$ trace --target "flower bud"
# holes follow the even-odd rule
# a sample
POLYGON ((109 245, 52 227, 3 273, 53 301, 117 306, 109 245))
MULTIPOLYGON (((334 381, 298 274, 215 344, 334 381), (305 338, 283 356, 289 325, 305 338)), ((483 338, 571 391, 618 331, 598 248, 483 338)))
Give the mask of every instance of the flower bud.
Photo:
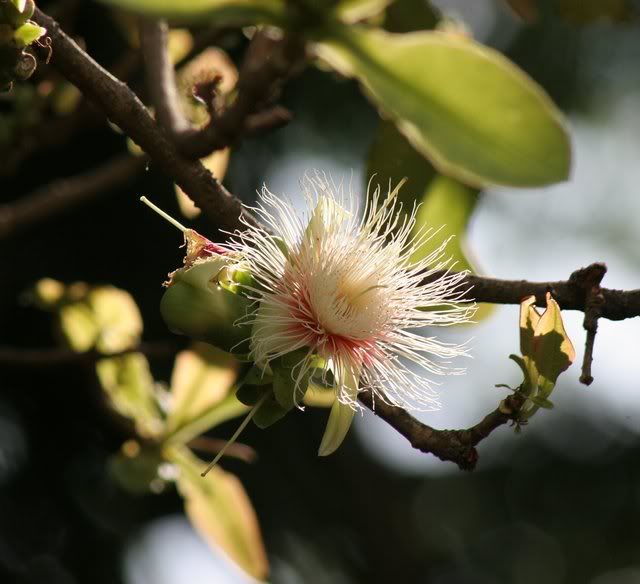
POLYGON ((174 332, 207 342, 223 350, 236 353, 248 353, 251 326, 243 323, 244 318, 252 311, 252 301, 243 296, 236 294, 222 287, 219 280, 220 273, 229 265, 229 258, 219 255, 215 255, 210 258, 196 262, 192 266, 180 269, 173 273, 167 289, 162 299, 160 309, 167 326, 174 332))

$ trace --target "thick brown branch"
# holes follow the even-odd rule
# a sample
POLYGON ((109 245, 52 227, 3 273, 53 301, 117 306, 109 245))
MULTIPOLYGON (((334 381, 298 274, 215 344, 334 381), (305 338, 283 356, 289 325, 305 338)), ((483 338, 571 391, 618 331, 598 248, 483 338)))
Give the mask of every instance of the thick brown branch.
POLYGON ((165 133, 161 131, 143 104, 127 86, 109 73, 90 57, 71 39, 61 30, 57 22, 36 8, 34 20, 46 29, 52 43, 52 62, 68 80, 77 86, 83 94, 104 111, 111 120, 116 124, 148 154, 157 167, 169 175, 193 199, 196 204, 213 223, 223 229, 232 231, 239 226, 239 218, 243 211, 242 206, 200 162, 183 159, 165 133))
POLYGON ((28 194, 13 203, 0 206, 0 240, 14 236, 24 230, 67 210, 96 199, 118 186, 126 183, 144 168, 147 158, 124 155, 111 160, 97 168, 70 178, 59 179, 28 194))
MULTIPOLYGON (((550 290, 563 310, 575 310, 584 311, 586 306, 586 300, 584 287, 580 282, 572 278, 563 281, 531 282, 524 280, 505 280, 485 277, 469 274, 460 285, 467 290, 463 299, 496 304, 519 304, 524 297, 531 295, 536 295, 536 305, 541 306, 546 306, 545 293, 550 290)), ((600 316, 612 320, 620 320, 640 316, 640 289, 626 291, 600 288, 603 299, 600 316)), ((601 264, 591 264, 587 269, 601 264)), ((440 275, 436 273, 435 278, 440 275)))
POLYGON ((403 409, 386 404, 380 400, 374 401, 370 392, 364 392, 359 395, 359 400, 376 415, 390 425, 409 441, 413 447, 423 452, 432 454, 441 460, 455 462, 461 470, 474 470, 478 460, 477 444, 492 433, 497 428, 513 420, 522 404, 522 399, 517 393, 506 398, 501 405, 476 424, 468 429, 454 430, 438 430, 420 422, 403 409))

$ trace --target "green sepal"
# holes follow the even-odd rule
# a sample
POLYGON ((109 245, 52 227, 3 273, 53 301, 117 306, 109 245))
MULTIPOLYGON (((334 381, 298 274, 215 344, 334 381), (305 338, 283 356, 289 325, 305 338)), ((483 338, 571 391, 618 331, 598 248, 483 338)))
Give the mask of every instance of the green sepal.
POLYGON ((242 403, 248 406, 254 406, 265 393, 265 388, 254 385, 245 383, 239 387, 236 392, 236 398, 242 403))
POLYGON ((270 426, 284 417, 289 412, 291 408, 287 409, 283 407, 276 401, 275 397, 273 393, 268 397, 267 397, 253 417, 253 421, 259 428, 264 429, 270 426))
POLYGON ((273 389, 276 400, 282 407, 288 410, 294 407, 294 405, 301 403, 307 391, 310 379, 314 371, 311 367, 307 366, 304 362, 309 360, 309 352, 307 348, 301 348, 271 361, 270 365, 273 372, 273 389), (300 376, 300 371, 305 369, 304 375, 300 376))

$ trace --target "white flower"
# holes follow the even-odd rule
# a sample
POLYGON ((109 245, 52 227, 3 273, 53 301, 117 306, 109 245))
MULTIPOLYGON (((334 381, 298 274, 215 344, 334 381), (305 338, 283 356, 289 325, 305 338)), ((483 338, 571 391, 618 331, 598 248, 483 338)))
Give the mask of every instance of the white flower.
POLYGON ((357 392, 371 390, 375 399, 409 409, 430 410, 438 406, 433 381, 416 370, 432 375, 462 372, 448 366, 452 358, 467 353, 464 346, 446 343, 420 330, 468 321, 474 311, 474 306, 462 303, 464 273, 446 272, 449 262, 445 257, 446 240, 431 254, 415 263, 409 262, 412 255, 434 232, 420 229, 417 235, 413 234, 416 210, 407 215, 402 213, 396 197, 398 188, 381 197, 379 187, 372 195, 359 218, 357 202, 319 172, 304 177, 301 183, 309 210, 300 217, 291 204, 263 188, 256 212, 272 233, 252 225, 233 239, 229 247, 241 254, 256 283, 248 292, 261 305, 250 318, 252 323, 251 357, 261 365, 302 348, 305 355, 293 372, 299 381, 317 361, 314 356, 321 357, 333 375, 337 397, 319 454, 329 454, 342 442, 357 406, 357 392))

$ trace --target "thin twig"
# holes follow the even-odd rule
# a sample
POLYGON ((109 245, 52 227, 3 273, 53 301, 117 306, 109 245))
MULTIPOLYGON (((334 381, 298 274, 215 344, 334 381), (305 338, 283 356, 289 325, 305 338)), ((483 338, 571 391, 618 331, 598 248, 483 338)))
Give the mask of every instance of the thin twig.
POLYGON ((509 395, 500 406, 486 416, 479 422, 468 429, 454 430, 438 430, 419 421, 402 408, 392 406, 379 400, 374 401, 370 392, 362 392, 359 396, 359 400, 377 416, 385 421, 409 441, 413 447, 423 452, 432 454, 441 460, 454 462, 462 470, 473 470, 477 463, 479 456, 476 448, 477 444, 487 437, 497 428, 509 422, 514 420, 522 404, 522 398, 517 394, 509 395))
POLYGON ((149 357, 163 357, 175 355, 185 344, 173 341, 171 342, 145 342, 126 350, 108 354, 93 350, 78 352, 65 348, 49 348, 35 349, 4 346, 0 346, 0 365, 5 366, 39 368, 46 368, 85 363, 90 364, 105 358, 113 358, 133 353, 141 353, 149 357))
POLYGON ((0 206, 0 240, 9 238, 58 214, 97 199, 116 187, 125 184, 143 169, 147 161, 147 157, 134 157, 130 155, 122 155, 111 160, 99 167, 73 177, 56 180, 20 198, 16 202, 0 206))
POLYGON ((573 273, 570 280, 583 289, 585 297, 585 306, 583 326, 587 332, 586 336, 584 356, 582 366, 582 372, 580 378, 580 382, 588 386, 593 382, 593 377, 591 371, 595 338, 598 326, 598 319, 602 315, 602 311, 605 303, 605 299, 600 284, 607 270, 606 266, 601 263, 597 263, 573 273))

